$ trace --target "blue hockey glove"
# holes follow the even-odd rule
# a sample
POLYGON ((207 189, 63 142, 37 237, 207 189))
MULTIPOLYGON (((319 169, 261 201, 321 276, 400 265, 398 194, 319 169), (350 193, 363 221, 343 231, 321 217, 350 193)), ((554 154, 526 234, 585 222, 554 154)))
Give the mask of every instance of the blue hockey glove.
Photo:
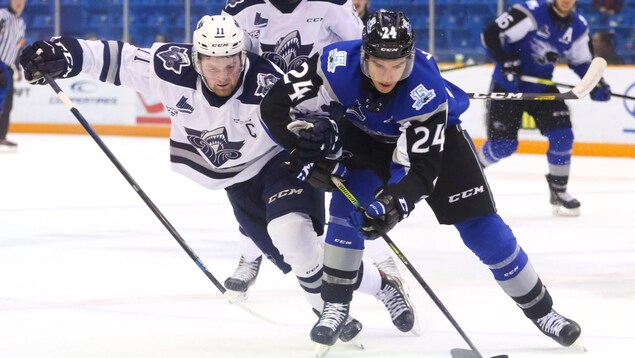
POLYGON ((369 239, 375 239, 386 233, 396 226, 397 223, 409 215, 410 210, 406 202, 403 198, 396 198, 392 195, 381 192, 376 197, 374 201, 369 204, 364 212, 358 211, 351 213, 349 220, 350 224, 358 229, 369 239))
POLYGON ((296 142, 297 146, 297 155, 300 162, 316 162, 322 159, 328 159, 335 160, 339 159, 342 153, 338 126, 336 122, 328 117, 322 116, 308 117, 300 120, 309 124, 298 131, 298 137, 296 142))
POLYGON ((75 76, 81 71, 82 64, 81 57, 81 47, 79 43, 76 39, 69 37, 61 37, 51 41, 37 41, 25 47, 20 56, 20 63, 24 70, 25 78, 30 84, 46 84, 41 73, 47 73, 54 78, 63 78, 75 76), (80 57, 75 60, 74 57, 80 57))
POLYGON ((611 90, 609 85, 602 79, 594 89, 590 92, 590 96, 593 101, 598 101, 600 102, 609 101, 611 97, 611 90))

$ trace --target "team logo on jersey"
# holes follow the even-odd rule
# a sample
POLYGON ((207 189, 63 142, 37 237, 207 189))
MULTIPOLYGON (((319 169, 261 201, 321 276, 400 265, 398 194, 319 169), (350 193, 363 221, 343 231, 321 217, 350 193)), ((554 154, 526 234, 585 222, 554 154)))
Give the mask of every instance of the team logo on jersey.
POLYGON ((163 67, 167 70, 171 70, 177 74, 181 74, 182 68, 190 65, 191 64, 189 56, 186 48, 175 46, 170 46, 168 49, 157 54, 159 58, 163 63, 163 67))
POLYGON ((426 104, 436 96, 435 91, 433 90, 428 90, 420 83, 415 89, 410 92, 410 95, 413 100, 416 100, 412 106, 414 109, 419 110, 426 104))
POLYGON ((236 160, 242 156, 240 150, 244 145, 245 141, 238 141, 234 142, 230 141, 227 135, 227 131, 225 127, 220 127, 210 131, 205 130, 201 131, 191 129, 186 127, 187 139, 193 146, 201 151, 210 162, 216 167, 220 167, 228 161, 231 160, 236 160))
POLYGON ((551 36, 548 25, 544 25, 536 32, 537 36, 539 36, 545 39, 549 39, 550 35, 551 36))
POLYGON ((291 70, 299 69, 297 68, 308 59, 313 48, 313 44, 307 45, 302 45, 301 37, 299 31, 294 30, 277 41, 275 45, 261 43, 262 56, 269 60, 282 69, 285 73, 291 70))
POLYGON ((531 41, 530 45, 532 53, 530 54, 535 62, 541 65, 555 64, 559 58, 558 49, 547 42, 536 39, 531 41))
POLYGON ((227 6, 232 8, 236 6, 236 5, 244 2, 244 0, 228 0, 227 2, 227 6))
POLYGON ((261 13, 260 12, 256 12, 255 18, 254 21, 254 25, 257 27, 263 27, 267 26, 269 19, 262 17, 261 13))
POLYGON ((344 66, 346 65, 347 57, 347 53, 344 51, 339 51, 336 49, 334 49, 329 52, 328 61, 328 66, 327 71, 331 73, 334 73, 336 68, 339 66, 344 66))
POLYGON ((272 74, 266 73, 257 73, 257 82, 258 86, 255 92, 256 96, 264 97, 271 87, 280 79, 272 74))
POLYGON ((178 101, 176 105, 177 111, 184 113, 190 114, 193 113, 194 109, 191 105, 187 103, 188 98, 184 96, 183 95, 179 101, 178 101))
POLYGON ((361 110, 361 103, 357 100, 356 100, 351 107, 350 107, 346 109, 346 113, 349 113, 353 115, 360 121, 365 121, 366 117, 364 115, 361 110))

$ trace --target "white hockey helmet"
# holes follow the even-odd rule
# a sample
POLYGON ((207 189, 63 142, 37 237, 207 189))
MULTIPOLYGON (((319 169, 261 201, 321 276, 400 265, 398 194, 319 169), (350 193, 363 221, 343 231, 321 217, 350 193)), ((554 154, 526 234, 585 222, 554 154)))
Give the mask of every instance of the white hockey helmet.
POLYGON ((201 74, 199 63, 199 55, 214 56, 231 56, 239 53, 244 60, 245 43, 244 38, 244 32, 231 15, 204 15, 198 22, 196 29, 193 33, 193 51, 192 51, 195 68, 201 74))

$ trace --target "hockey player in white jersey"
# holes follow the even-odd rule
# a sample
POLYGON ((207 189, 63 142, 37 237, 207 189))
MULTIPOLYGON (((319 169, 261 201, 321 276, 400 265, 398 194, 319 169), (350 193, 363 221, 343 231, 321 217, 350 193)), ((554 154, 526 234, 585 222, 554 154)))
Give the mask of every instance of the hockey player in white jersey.
MULTIPOLYGON (((222 13, 232 15, 246 34, 246 46, 248 51, 257 53, 273 62, 285 72, 298 69, 301 64, 323 47, 334 42, 360 39, 363 25, 350 0, 228 0, 222 13)), ((239 240, 239 249, 241 255, 237 269, 224 283, 225 288, 241 293, 241 297, 246 298, 249 287, 255 283, 261 262, 261 251, 244 234, 244 230, 240 229, 242 234, 239 240)), ((387 245, 380 240, 368 244, 365 253, 376 265, 383 272, 399 278, 399 271, 387 245)))
MULTIPOLYGON (((32 83, 45 84, 41 72, 49 73, 53 78, 69 78, 83 72, 104 82, 131 87, 140 92, 155 95, 163 102, 171 116, 170 157, 172 169, 206 188, 225 190, 240 226, 273 263, 285 273, 292 270, 313 310, 322 311, 323 302, 319 294, 321 289, 323 250, 318 236, 324 232, 324 195, 310 185, 295 178, 282 165, 290 156, 268 136, 257 115, 259 103, 269 89, 282 75, 281 70, 263 57, 244 51, 244 34, 232 17, 219 15, 202 17, 193 34, 193 44, 156 43, 150 48, 140 48, 118 41, 87 41, 64 36, 50 41, 38 41, 26 47, 20 58, 27 80, 32 83)), ((382 279, 378 270, 371 264, 359 266, 360 275, 365 278, 357 288, 360 292, 375 295, 381 293, 382 279)), ((361 329, 361 323, 348 316, 345 333, 339 336, 344 341, 354 338, 361 329)))

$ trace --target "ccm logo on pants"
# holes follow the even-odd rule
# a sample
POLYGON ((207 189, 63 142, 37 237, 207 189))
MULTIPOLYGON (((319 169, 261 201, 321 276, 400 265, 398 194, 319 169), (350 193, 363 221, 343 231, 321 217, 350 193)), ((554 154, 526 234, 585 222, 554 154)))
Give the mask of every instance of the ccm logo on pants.
POLYGON ((460 193, 459 193, 449 196, 449 203, 457 202, 458 201, 480 193, 484 193, 484 187, 482 184, 480 187, 469 189, 460 193))
POLYGON ((283 197, 291 195, 295 195, 300 194, 302 193, 304 189, 286 189, 270 197, 268 203, 271 203, 276 200, 283 197))

